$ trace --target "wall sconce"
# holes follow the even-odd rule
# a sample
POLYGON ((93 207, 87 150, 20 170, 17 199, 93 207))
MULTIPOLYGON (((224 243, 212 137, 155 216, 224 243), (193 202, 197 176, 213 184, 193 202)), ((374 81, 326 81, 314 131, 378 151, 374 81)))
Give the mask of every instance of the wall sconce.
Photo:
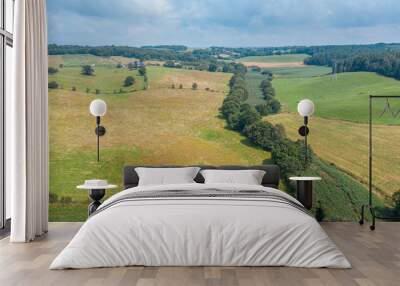
POLYGON ((298 131, 299 135, 303 136, 305 139, 305 163, 307 166, 308 160, 308 150, 307 135, 309 134, 308 121, 308 117, 312 115, 313 114, 315 109, 314 104, 311 100, 307 99, 303 99, 305 100, 301 100, 298 104, 298 113, 302 116, 304 117, 304 125, 299 128, 298 131))
POLYGON ((96 99, 91 102, 90 107, 90 113, 94 116, 96 117, 96 124, 95 133, 97 136, 97 161, 99 162, 100 158, 99 149, 99 137, 105 135, 106 131, 105 127, 101 126, 100 123, 100 117, 104 116, 106 114, 107 108, 106 102, 100 99, 96 99))

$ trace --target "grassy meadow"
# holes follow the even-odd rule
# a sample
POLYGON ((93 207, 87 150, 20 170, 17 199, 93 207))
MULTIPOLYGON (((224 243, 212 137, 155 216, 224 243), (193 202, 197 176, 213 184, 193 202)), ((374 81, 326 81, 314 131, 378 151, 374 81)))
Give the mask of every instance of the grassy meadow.
MULTIPOLYGON (((302 67, 282 67, 268 68, 267 70, 272 72, 274 75, 274 84, 277 79, 281 79, 304 78, 322 76, 331 73, 331 69, 327 67, 313 66, 304 66, 302 67)), ((261 82, 266 78, 266 76, 257 71, 253 71, 250 69, 246 75, 246 80, 247 86, 249 93, 249 97, 247 103, 254 105, 260 104, 264 103, 263 97, 261 91, 259 87, 261 82)))
POLYGON ((85 76, 80 74, 79 62, 82 58, 95 62, 97 57, 87 56, 49 56, 50 66, 58 67, 64 65, 51 79, 63 84, 63 89, 49 89, 50 156, 50 192, 58 196, 58 200, 50 204, 50 221, 82 221, 86 219, 88 199, 85 191, 75 189, 77 184, 81 184, 85 179, 102 178, 119 185, 118 189, 107 195, 121 190, 123 166, 127 164, 180 164, 241 164, 245 165, 260 164, 269 159, 270 154, 247 143, 244 137, 233 131, 226 129, 224 120, 219 118, 219 109, 227 91, 227 83, 231 74, 215 73, 159 67, 148 67, 149 89, 143 90, 141 86, 142 80, 136 72, 116 68, 114 59, 97 58, 95 72, 95 76, 85 76), (108 109, 106 116, 102 118, 102 124, 107 130, 106 135, 101 138, 101 163, 96 163, 96 153, 95 118, 89 114, 89 104, 95 97, 107 101, 108 109), (134 91, 114 94, 101 94, 85 93, 86 87, 108 91, 121 88, 124 79, 127 74, 135 76, 134 91), (191 86, 194 81, 198 84, 198 90, 192 90, 191 86), (78 91, 72 91, 72 86, 76 86, 78 91), (110 79, 105 75, 106 71, 110 74, 110 79), (178 88, 181 83, 183 88, 178 88), (175 89, 171 88, 174 83, 175 89))
POLYGON ((261 68, 287 68, 304 67, 304 59, 309 55, 301 54, 285 54, 283 55, 261 56, 250 56, 237 59, 236 61, 241 63, 249 67, 253 66, 257 66, 261 68))
POLYGON ((305 65, 306 66, 298 67, 272 67, 267 69, 273 73, 275 78, 299 78, 314 77, 326 75, 330 74, 332 70, 330 67, 305 65))
MULTIPOLYGON (((305 175, 318 176, 322 177, 322 181, 316 183, 314 190, 315 192, 314 209, 319 206, 323 209, 325 216, 325 220, 334 221, 355 221, 359 219, 359 212, 361 205, 369 199, 362 176, 367 169, 363 169, 362 161, 358 155, 367 157, 369 151, 365 149, 366 145, 363 145, 353 157, 353 150, 350 143, 345 149, 342 141, 334 140, 332 134, 345 137, 347 143, 354 142, 354 138, 361 134, 366 138, 367 134, 362 132, 352 133, 352 137, 346 137, 345 132, 350 130, 338 126, 330 125, 331 128, 324 128, 323 124, 314 127, 314 119, 319 120, 328 120, 316 117, 313 117, 313 127, 310 138, 313 149, 322 159, 315 159, 309 170, 305 173, 300 173, 297 175, 305 175), (335 163, 339 160, 349 160, 348 165, 350 169, 357 164, 360 175, 356 176, 344 168, 338 169, 335 163), (344 154, 338 146, 349 152, 349 154, 344 154), (314 132, 314 128, 319 131, 314 132)), ((297 129, 302 123, 302 118, 294 113, 287 113, 285 112, 275 115, 266 116, 264 120, 267 120, 275 124, 283 124, 288 137, 293 140, 301 139, 297 134, 297 129)), ((263 103, 262 96, 259 86, 261 81, 267 77, 258 72, 249 71, 245 78, 249 93, 248 104, 256 104, 263 103)), ((311 77, 308 70, 303 73, 297 69, 296 73, 303 78, 311 77)), ((374 202, 378 205, 382 205, 382 200, 374 195, 374 202)), ((294 192, 295 188, 295 184, 290 181, 288 190, 294 192)), ((274 74, 275 78, 273 82, 277 80, 278 76, 274 74)), ((345 123, 354 125, 354 123, 344 122, 345 123)), ((380 177, 383 173, 377 173, 380 177)))
MULTIPOLYGON (((364 185, 356 180, 351 176, 340 170, 333 164, 325 160, 315 158, 309 169, 301 175, 310 176, 318 176, 322 178, 322 180, 315 183, 314 190, 314 205, 313 203, 314 213, 316 207, 322 208, 325 216, 324 220, 329 221, 358 221, 359 219, 361 205, 366 203, 368 200, 368 193, 364 185)), ((383 200, 377 196, 373 196, 374 205, 383 206, 383 200)), ((295 189, 293 182, 291 189, 295 189)), ((368 213, 366 217, 370 217, 368 213)))
MULTIPOLYGON (((357 124, 352 122, 316 117, 311 117, 309 125, 310 130, 309 143, 313 149, 320 157, 333 164, 365 185, 368 183, 368 124, 357 124)), ((398 150, 400 150, 400 130, 399 126, 387 125, 375 125, 373 128, 374 138, 373 142, 374 148, 374 159, 373 164, 374 176, 373 180, 376 190, 382 195, 389 195, 400 189, 400 178, 398 175, 400 172, 400 156, 398 150)), ((284 125, 288 137, 294 140, 301 139, 296 130, 302 123, 302 118, 298 115, 294 113, 282 113, 274 116, 270 116, 266 119, 274 124, 279 123, 284 125)))
POLYGON ((89 55, 69 55, 65 56, 50 56, 49 65, 58 69, 60 71, 53 75, 49 75, 49 82, 54 81, 58 83, 60 89, 72 90, 73 86, 78 92, 91 93, 96 93, 96 89, 102 94, 110 94, 134 92, 134 91, 143 89, 144 85, 143 77, 139 76, 137 71, 130 71, 125 68, 116 68, 118 61, 116 59, 106 58, 100 58, 96 60, 97 57, 89 55), (91 76, 85 76, 81 74, 82 65, 94 65, 95 73, 91 76), (123 82, 128 75, 134 76, 135 80, 135 85, 128 87, 124 87, 123 82), (62 69, 59 65, 63 65, 62 69))
MULTIPOLYGON (((270 153, 255 147, 237 132, 227 129, 224 120, 219 117, 219 108, 226 95, 231 74, 169 68, 154 66, 147 66, 148 88, 144 89, 143 77, 136 71, 117 67, 118 62, 125 65, 134 60, 121 57, 106 58, 87 55, 67 55, 63 56, 49 56, 49 65, 58 68, 58 73, 49 76, 49 81, 56 81, 61 87, 49 90, 50 158, 50 192, 58 197, 50 205, 50 221, 84 221, 87 217, 86 211, 89 200, 86 192, 75 188, 86 179, 102 178, 119 185, 118 189, 108 192, 108 196, 122 189, 122 167, 127 164, 175 164, 179 165, 198 164, 236 164, 249 165, 269 162, 270 153), (89 103, 96 98, 104 99, 108 106, 107 115, 101 119, 107 130, 106 135, 101 138, 101 163, 96 162, 95 118, 89 114, 89 103), (81 75, 81 68, 83 64, 95 65, 94 76, 81 75), (135 77, 135 84, 127 88, 122 85, 127 75, 135 77), (198 90, 191 89, 194 82, 198 84, 198 90)), ((310 143, 319 158, 309 171, 309 175, 318 175, 324 179, 316 187, 317 198, 322 204, 328 220, 356 220, 358 216, 358 206, 367 200, 365 184, 367 180, 368 141, 368 94, 400 94, 400 82, 371 73, 349 73, 330 75, 331 69, 327 67, 305 66, 301 63, 307 55, 285 55, 265 57, 250 57, 239 59, 246 64, 261 63, 261 67, 274 73, 273 85, 276 90, 277 97, 283 106, 281 114, 266 117, 265 120, 284 125, 289 138, 298 139, 297 130, 303 120, 297 113, 297 102, 304 98, 311 98, 316 106, 316 112, 310 121, 310 143)), ((396 152, 400 147, 400 130, 397 120, 386 114, 374 122, 375 187, 381 195, 389 195, 398 189, 400 182, 397 175, 400 171, 399 157, 396 152)), ((250 70, 246 76, 246 83, 250 94, 247 103, 254 105, 263 103, 259 86, 265 75, 250 70)), ((389 102, 395 111, 400 110, 400 101, 389 102)), ((379 115, 383 103, 373 111, 379 115)), ((383 200, 377 197, 376 201, 380 206, 383 200)))
MULTIPOLYGON (((330 119, 334 119, 350 121, 358 123, 368 123, 369 105, 368 97, 370 94, 375 95, 400 95, 400 81, 368 72, 353 72, 351 73, 343 73, 335 75, 327 75, 315 77, 302 78, 276 78, 273 83, 277 93, 277 97, 286 107, 286 111, 293 112, 297 112, 297 104, 301 99, 308 98, 312 100, 316 106, 315 116, 330 119)), ((399 119, 387 114, 381 117, 379 115, 384 105, 383 99, 380 105, 375 103, 373 113, 376 114, 374 123, 385 124, 399 124, 399 119)), ((400 100, 391 100, 391 105, 396 113, 400 108, 400 100)))
MULTIPOLYGON (((297 112, 297 105, 300 100, 306 98, 312 99, 316 107, 315 113, 310 120, 311 133, 309 142, 318 156, 324 160, 327 169, 332 164, 357 181, 364 185, 364 193, 368 179, 368 98, 369 94, 380 95, 400 95, 400 82, 374 73, 364 72, 345 73, 334 75, 330 74, 331 69, 327 67, 311 66, 294 67, 287 66, 267 68, 274 73, 273 85, 276 91, 277 97, 282 105, 281 113, 273 116, 269 116, 265 119, 275 124, 279 123, 284 125, 288 137, 294 140, 300 139, 297 130, 302 124, 302 119, 297 112)), ((373 111, 374 115, 373 127, 374 139, 374 176, 373 181, 376 192, 380 197, 385 197, 400 189, 400 180, 398 176, 400 169, 398 150, 400 150, 400 137, 399 118, 394 118, 391 113, 380 114, 387 101, 376 99, 373 111)), ((248 104, 258 104, 261 99, 261 94, 257 87, 264 77, 260 73, 251 71, 247 74, 246 78, 250 93, 248 104)), ((252 57, 248 60, 255 62, 274 62, 278 56, 270 57, 252 57)), ((390 100, 390 105, 394 113, 400 110, 400 100, 390 100)), ((288 64, 296 59, 295 55, 288 55, 288 64)), ((361 190, 354 183, 351 188, 361 190)), ((284 64, 284 58, 279 62, 284 64)), ((305 56, 298 54, 298 58, 305 56)))
POLYGON ((284 63, 299 62, 303 62, 305 58, 309 57, 308 55, 304 54, 285 54, 281 55, 263 56, 251 56, 240 58, 236 61, 245 63, 246 62, 250 62, 269 63, 284 63))

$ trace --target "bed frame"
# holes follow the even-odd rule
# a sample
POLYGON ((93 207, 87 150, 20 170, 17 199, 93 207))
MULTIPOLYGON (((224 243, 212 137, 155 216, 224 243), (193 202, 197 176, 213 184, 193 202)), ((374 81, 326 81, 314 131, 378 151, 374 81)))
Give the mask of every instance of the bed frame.
MULTIPOLYGON (((248 166, 236 166, 238 165, 221 166, 195 165, 203 169, 207 169, 230 170, 247 170, 252 169, 263 170, 267 173, 263 176, 262 185, 266 187, 278 188, 280 179, 280 168, 276 165, 270 165, 248 166)), ((138 175, 135 170, 136 167, 168 168, 175 167, 185 167, 183 166, 156 166, 130 165, 124 167, 123 174, 123 179, 124 189, 135 187, 138 185, 139 179, 138 175)), ((200 173, 193 179, 198 183, 204 183, 204 179, 200 173)))

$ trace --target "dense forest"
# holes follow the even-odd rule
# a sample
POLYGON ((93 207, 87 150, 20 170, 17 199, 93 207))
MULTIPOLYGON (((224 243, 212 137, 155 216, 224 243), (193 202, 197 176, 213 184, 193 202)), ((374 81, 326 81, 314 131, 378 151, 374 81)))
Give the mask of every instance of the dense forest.
POLYGON ((398 79, 400 79, 400 46, 396 44, 377 44, 375 45, 330 46, 322 47, 313 47, 307 48, 304 52, 312 56, 306 59, 305 60, 305 64, 312 65, 331 66, 333 73, 350 72, 364 71, 373 72, 386 76, 398 79))

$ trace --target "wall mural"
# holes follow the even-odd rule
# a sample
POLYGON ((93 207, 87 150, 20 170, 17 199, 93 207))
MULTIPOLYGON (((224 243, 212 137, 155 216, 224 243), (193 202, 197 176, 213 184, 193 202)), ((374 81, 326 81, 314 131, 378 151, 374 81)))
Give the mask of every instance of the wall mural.
MULTIPOLYGON (((282 171, 281 189, 294 195, 295 185, 288 178, 294 175, 320 176, 322 180, 316 183, 313 212, 319 220, 336 221, 358 221, 360 217, 360 206, 368 202, 368 135, 369 95, 400 95, 400 46, 396 44, 326 46, 292 46, 253 48, 237 48, 229 46, 195 48, 182 45, 165 45, 132 47, 136 45, 87 45, 84 40, 81 45, 49 44, 50 173, 50 221, 82 221, 87 219, 88 191, 75 188, 87 179, 104 179, 119 186, 106 192, 106 197, 122 189, 122 166, 129 164, 142 165, 239 164, 245 165, 278 164, 282 171), (297 105, 303 98, 314 101, 315 111, 308 123, 308 161, 304 160, 304 138, 297 134, 304 118, 298 114, 297 105), (88 107, 94 99, 102 99, 106 104, 107 112, 95 119, 96 113, 88 107)), ((400 161, 397 154, 400 147, 400 100, 383 101, 373 106, 374 151, 374 167, 373 202, 380 214, 394 217, 400 213, 400 161)))

